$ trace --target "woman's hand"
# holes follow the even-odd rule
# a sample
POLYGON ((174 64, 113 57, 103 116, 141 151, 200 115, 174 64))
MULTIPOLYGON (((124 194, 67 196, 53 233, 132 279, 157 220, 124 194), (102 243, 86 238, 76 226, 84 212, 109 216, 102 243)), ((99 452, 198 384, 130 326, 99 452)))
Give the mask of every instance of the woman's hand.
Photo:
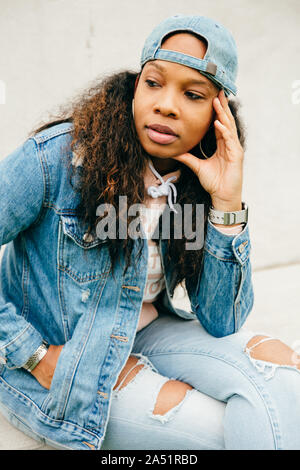
POLYGON ((213 206, 216 210, 229 211, 241 210, 242 185, 243 167, 244 151, 239 141, 235 121, 228 105, 228 101, 222 89, 218 96, 214 98, 213 103, 218 119, 214 121, 215 131, 217 146, 216 152, 208 159, 202 160, 189 153, 183 154, 173 158, 187 165, 197 176, 202 186, 211 196, 213 206))
POLYGON ((38 364, 31 372, 32 374, 38 381, 43 387, 49 390, 50 388, 53 376, 59 356, 64 345, 54 346, 56 345, 50 345, 46 354, 38 364))

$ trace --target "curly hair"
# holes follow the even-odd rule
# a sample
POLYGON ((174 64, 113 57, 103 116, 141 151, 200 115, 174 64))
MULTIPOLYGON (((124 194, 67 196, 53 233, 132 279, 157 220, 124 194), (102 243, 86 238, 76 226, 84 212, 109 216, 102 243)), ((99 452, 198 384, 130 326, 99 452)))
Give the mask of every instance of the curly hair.
MULTIPOLYGON (((33 130, 34 134, 53 125, 64 122, 73 123, 71 149, 82 161, 80 183, 76 190, 80 193, 80 202, 77 208, 77 214, 89 227, 89 233, 94 230, 101 218, 96 215, 97 207, 101 204, 112 204, 117 215, 119 211, 119 195, 127 195, 127 205, 139 203, 143 204, 146 196, 144 181, 144 173, 146 169, 148 155, 141 145, 136 132, 132 111, 135 83, 138 73, 130 71, 122 71, 100 79, 90 86, 53 119, 33 130)), ((174 232, 174 212, 170 213, 170 237, 167 242, 167 257, 176 267, 176 280, 174 288, 184 280, 198 275, 203 256, 203 248, 196 250, 185 250, 185 244, 188 240, 183 236, 179 239, 172 236, 174 232)), ((178 196, 177 202, 182 208, 184 204, 192 204, 192 230, 196 229, 195 222, 196 204, 204 204, 204 225, 206 233, 208 212, 211 201, 209 193, 204 190, 195 174, 185 165, 179 161, 180 177, 175 184, 178 196)), ((112 272, 123 249, 126 262, 125 273, 129 267, 133 245, 132 237, 117 238, 107 240, 111 263, 112 272)), ((236 101, 229 100, 229 106, 235 120, 241 145, 245 148, 245 132, 238 113, 240 104, 236 101)), ((206 155, 212 155, 216 149, 215 133, 212 126, 202 141, 202 148, 206 155)), ((203 158, 198 145, 190 151, 199 158, 203 158)), ((75 169, 74 165, 70 165, 70 182, 75 169)), ((133 217, 128 215, 127 228, 133 217)), ((161 216, 159 220, 159 230, 161 230, 161 216)), ((102 249, 103 244, 99 244, 97 248, 102 249)), ((142 243, 138 255, 141 254, 142 243)), ((117 228, 120 221, 118 217, 117 228)))

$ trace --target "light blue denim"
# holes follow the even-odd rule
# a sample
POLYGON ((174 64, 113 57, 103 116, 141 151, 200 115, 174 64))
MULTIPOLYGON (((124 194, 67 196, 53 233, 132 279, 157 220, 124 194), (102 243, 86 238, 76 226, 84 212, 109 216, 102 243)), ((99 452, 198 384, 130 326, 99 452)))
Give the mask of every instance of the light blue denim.
POLYGON ((161 386, 165 381, 152 378, 154 385, 152 389, 143 377, 135 384, 134 379, 114 394, 106 437, 103 444, 103 449, 161 449, 228 450, 300 450, 300 370, 295 366, 282 366, 253 358, 246 347, 250 339, 257 335, 267 335, 267 332, 254 332, 243 328, 237 333, 221 338, 216 338, 208 334, 198 321, 185 322, 180 318, 167 314, 160 314, 159 318, 137 333, 132 353, 146 358, 160 375, 190 384, 195 390, 188 391, 184 400, 166 415, 165 421, 153 416, 152 412, 161 386))
POLYGON ((178 63, 196 69, 202 74, 206 76, 224 90, 226 97, 231 93, 237 95, 236 81, 238 69, 238 59, 236 43, 230 31, 221 24, 213 19, 204 16, 190 15, 175 15, 165 19, 157 25, 146 39, 142 51, 140 63, 142 68, 148 61, 155 60, 163 60, 178 63), (169 34, 182 31, 194 33, 206 39, 207 43, 207 49, 202 59, 180 52, 160 48, 164 38, 169 34))
MULTIPOLYGON (((122 254, 113 277, 110 270, 110 261, 107 243, 95 236, 88 240, 85 236, 87 228, 78 218, 75 210, 80 197, 75 188, 81 173, 81 167, 77 165, 72 187, 68 177, 68 168, 74 156, 70 148, 72 124, 64 123, 50 128, 31 138, 0 162, 0 245, 6 245, 0 267, 0 404, 29 426, 32 432, 58 445, 73 449, 100 449, 105 435, 112 398, 112 391, 134 345, 147 277, 148 248, 147 239, 142 240, 142 257, 135 258, 140 247, 135 240, 131 265, 124 275, 125 260, 122 254), (49 391, 42 387, 35 378, 22 367, 43 341, 56 345, 64 345, 58 361, 49 391)), ((190 312, 177 308, 172 299, 175 286, 176 264, 166 260, 167 239, 159 239, 159 247, 166 286, 157 302, 159 308, 182 320, 182 324, 201 324, 210 335, 221 338, 239 331, 251 310, 253 303, 253 293, 251 275, 249 230, 247 225, 238 236, 225 236, 208 223, 203 262, 194 283, 187 279, 186 286, 191 306, 190 312)))
MULTIPOLYGON (((251 338, 265 332, 253 332, 243 328, 238 332, 223 338, 216 338, 208 334, 196 320, 189 322, 169 314, 159 312, 159 318, 137 333, 131 356, 137 356, 138 361, 127 373, 112 394, 110 414, 101 450, 300 450, 299 422, 300 418, 300 372, 295 366, 283 366, 261 360, 251 358, 251 354, 246 347, 251 338), (163 385, 170 380, 179 380, 193 386, 180 401, 163 414, 153 412, 163 385), (141 364, 144 366, 130 382, 123 384, 126 378, 132 370, 141 364)), ((31 431, 29 423, 8 412, 1 403, 0 409, 13 425, 42 444, 46 444, 55 449, 68 449, 31 431)))

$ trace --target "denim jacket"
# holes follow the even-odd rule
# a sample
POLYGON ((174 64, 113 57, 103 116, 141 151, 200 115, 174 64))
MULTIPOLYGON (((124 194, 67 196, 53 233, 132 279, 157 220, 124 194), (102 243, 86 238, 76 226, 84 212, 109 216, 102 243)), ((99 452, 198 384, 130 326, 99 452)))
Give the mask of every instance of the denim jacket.
MULTIPOLYGON (((125 274, 122 256, 113 277, 110 272, 110 261, 107 243, 96 236, 86 238, 87 227, 75 216, 75 209, 79 201, 79 194, 69 182, 67 166, 73 156, 70 148, 72 124, 63 123, 42 131, 28 140, 0 162, 0 246, 5 244, 0 272, 0 403, 42 437, 71 449, 100 449, 107 425, 113 387, 131 352, 137 328, 147 276, 147 239, 143 243, 143 252, 136 265, 131 265, 125 274), (50 389, 43 388, 34 377, 22 367, 44 340, 53 345, 64 345, 57 363, 50 389), (100 252, 97 245, 103 243, 100 252)), ((192 310, 185 311, 176 307, 173 300, 175 266, 165 261, 167 240, 159 239, 159 247, 166 287, 161 293, 160 304, 165 310, 186 320, 197 319, 212 336, 221 337, 237 332, 245 321, 252 308, 253 296, 249 255, 250 249, 249 230, 247 225, 240 234, 232 236, 225 235, 208 223, 203 263, 196 283, 186 282, 186 289, 192 310)), ((134 244, 132 255, 136 259, 138 247, 134 244)))

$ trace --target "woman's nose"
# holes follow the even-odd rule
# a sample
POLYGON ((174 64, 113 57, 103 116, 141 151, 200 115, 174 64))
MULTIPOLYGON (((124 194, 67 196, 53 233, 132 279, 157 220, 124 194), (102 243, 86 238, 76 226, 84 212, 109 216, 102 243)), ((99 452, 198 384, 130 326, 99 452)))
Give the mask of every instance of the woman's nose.
POLYGON ((166 116, 172 115, 174 117, 178 117, 179 115, 179 110, 174 96, 170 94, 166 94, 159 96, 156 103, 154 107, 154 112, 162 114, 166 116))

